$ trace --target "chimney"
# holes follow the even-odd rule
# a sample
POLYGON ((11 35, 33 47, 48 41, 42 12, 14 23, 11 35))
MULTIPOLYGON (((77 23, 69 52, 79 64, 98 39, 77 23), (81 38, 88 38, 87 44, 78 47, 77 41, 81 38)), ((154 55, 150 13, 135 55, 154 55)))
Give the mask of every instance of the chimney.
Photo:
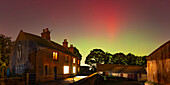
POLYGON ((41 33, 41 37, 50 41, 50 33, 49 28, 47 28, 43 29, 43 32, 41 33))
POLYGON ((69 50, 70 51, 73 53, 74 53, 74 48, 72 44, 71 43, 69 50))
POLYGON ((67 39, 64 39, 63 46, 64 47, 68 49, 68 44, 67 39))

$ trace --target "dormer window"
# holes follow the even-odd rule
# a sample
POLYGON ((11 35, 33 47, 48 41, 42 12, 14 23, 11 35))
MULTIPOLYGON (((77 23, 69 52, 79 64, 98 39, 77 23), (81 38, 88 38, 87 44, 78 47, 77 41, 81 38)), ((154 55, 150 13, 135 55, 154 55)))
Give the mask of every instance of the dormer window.
POLYGON ((58 60, 58 52, 53 52, 53 60, 58 60))

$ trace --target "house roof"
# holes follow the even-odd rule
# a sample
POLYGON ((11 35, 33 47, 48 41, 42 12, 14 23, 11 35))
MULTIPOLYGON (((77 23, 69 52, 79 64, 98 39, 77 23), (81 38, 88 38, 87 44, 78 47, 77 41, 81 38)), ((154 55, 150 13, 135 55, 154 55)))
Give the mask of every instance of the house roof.
POLYGON ((168 44, 170 44, 170 40, 168 41, 162 45, 150 54, 147 58, 148 61, 150 57, 150 56, 157 52, 159 50, 164 47, 168 44))
POLYGON ((62 52, 67 54, 78 58, 76 55, 61 45, 57 43, 53 42, 55 41, 50 41, 43 38, 39 36, 29 33, 23 32, 21 29, 20 33, 22 33, 25 37, 26 39, 30 40, 40 46, 50 48, 55 50, 58 51, 62 52))
POLYGON ((111 64, 97 64, 97 71, 109 72, 118 73, 133 73, 138 74, 138 73, 142 74, 146 74, 146 72, 145 67, 141 66, 135 66, 129 65, 125 65, 111 64))

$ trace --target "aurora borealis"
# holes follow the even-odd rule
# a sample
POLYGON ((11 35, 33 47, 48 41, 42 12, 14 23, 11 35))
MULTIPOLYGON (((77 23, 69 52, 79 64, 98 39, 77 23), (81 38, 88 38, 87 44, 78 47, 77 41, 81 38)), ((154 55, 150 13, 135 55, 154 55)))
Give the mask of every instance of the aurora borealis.
POLYGON ((139 56, 148 55, 157 48, 164 43, 170 39, 170 23, 169 25, 170 19, 170 1, 166 0, 163 1, 159 0, 0 0, 0 34, 4 34, 4 35, 12 37, 12 40, 15 40, 21 28, 24 32, 28 32, 40 36, 40 34, 44 28, 49 28, 51 31, 51 39, 61 45, 64 39, 68 39, 69 44, 73 44, 73 46, 77 47, 82 55, 83 59, 81 62, 83 66, 85 58, 93 48, 100 48, 107 52, 112 53, 122 52, 126 54, 128 53, 132 53, 139 56))

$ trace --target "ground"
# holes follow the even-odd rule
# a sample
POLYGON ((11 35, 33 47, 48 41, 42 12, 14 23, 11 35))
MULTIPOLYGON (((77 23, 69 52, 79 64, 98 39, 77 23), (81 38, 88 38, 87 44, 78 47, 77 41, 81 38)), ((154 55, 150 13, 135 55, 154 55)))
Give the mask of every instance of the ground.
POLYGON ((135 81, 123 80, 111 81, 113 80, 108 80, 101 82, 101 84, 99 85, 145 85, 141 82, 135 81))
MULTIPOLYGON (((100 85, 144 85, 144 82, 142 82, 130 80, 119 78, 121 79, 107 80, 106 80, 100 83, 100 85)), ((73 78, 68 78, 63 80, 57 81, 49 82, 38 84, 41 85, 68 85, 69 83, 73 83, 73 78)), ((81 78, 76 79, 76 77, 74 77, 75 81, 77 81, 81 78)))

